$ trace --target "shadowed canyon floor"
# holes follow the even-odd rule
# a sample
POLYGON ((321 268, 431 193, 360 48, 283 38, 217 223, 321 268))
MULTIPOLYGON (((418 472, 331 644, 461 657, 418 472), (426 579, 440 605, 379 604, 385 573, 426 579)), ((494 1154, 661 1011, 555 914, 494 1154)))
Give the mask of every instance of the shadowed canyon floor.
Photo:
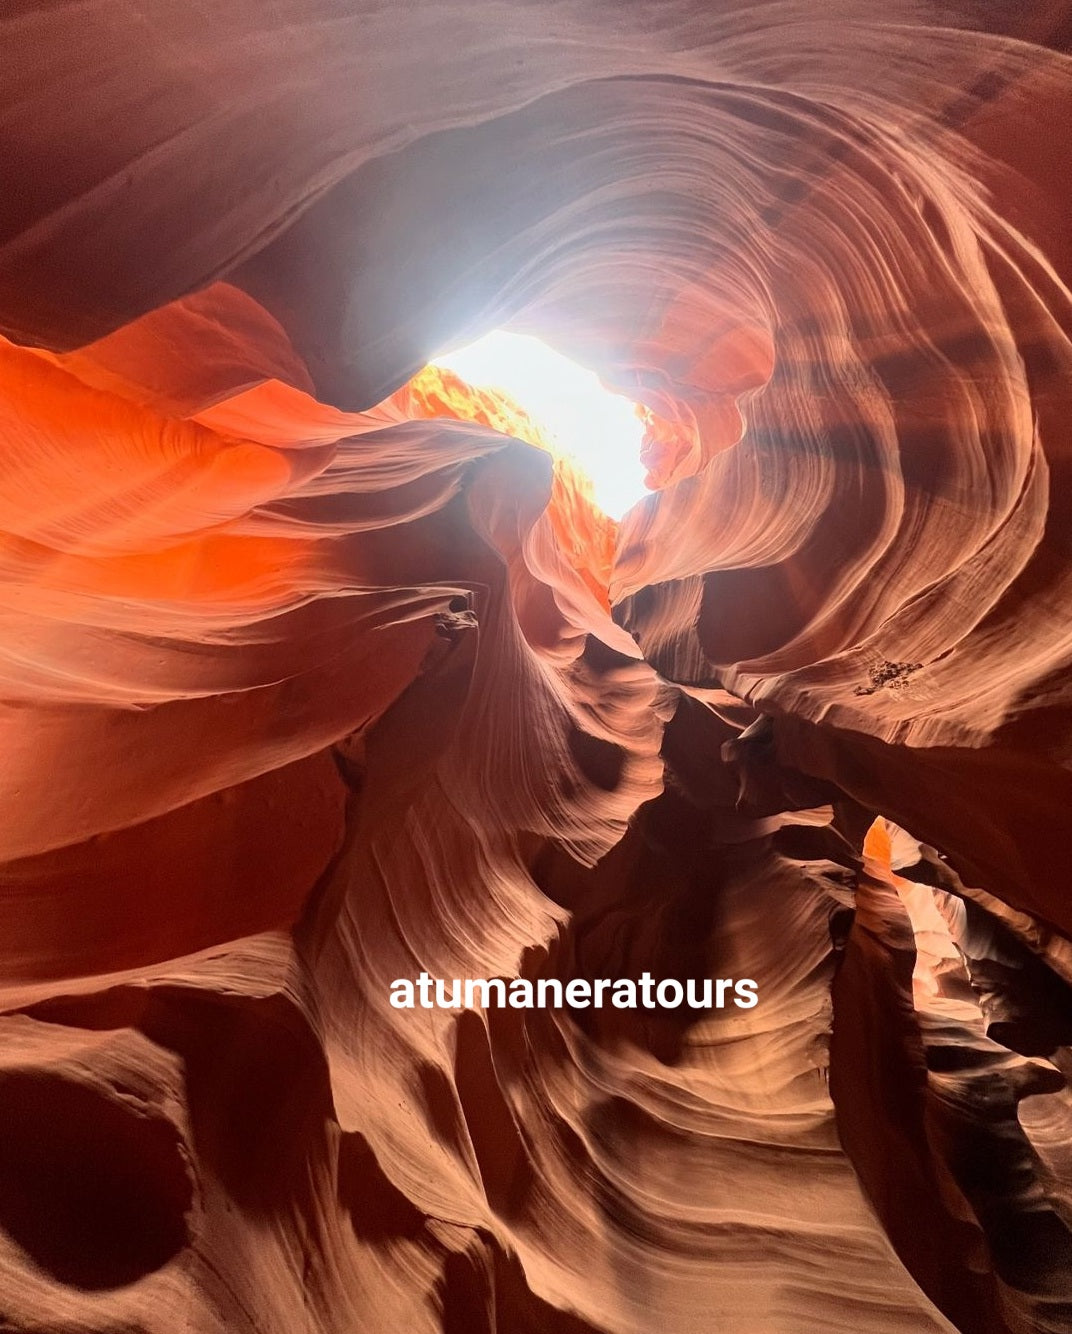
POLYGON ((8 0, 0 24, 0 1326, 18 1334, 1067 1334, 1072 1330, 1072 671, 1072 6, 1068 2, 483 0, 387 6, 356 0, 8 0), (545 339, 642 407, 649 494, 615 523, 521 406, 429 363, 497 327, 545 339), (754 1008, 395 1010, 392 980, 438 978, 755 978, 754 1008))

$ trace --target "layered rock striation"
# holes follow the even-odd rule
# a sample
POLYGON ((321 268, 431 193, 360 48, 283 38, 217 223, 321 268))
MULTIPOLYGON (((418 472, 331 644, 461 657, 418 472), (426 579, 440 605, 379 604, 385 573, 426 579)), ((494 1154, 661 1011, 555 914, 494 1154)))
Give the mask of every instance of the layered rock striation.
POLYGON ((1067 891, 1072 629, 1072 244, 1067 226, 1072 20, 1068 4, 598 2, 418 4, 13 0, 0 17, 0 754, 0 1327, 26 1334, 407 1331, 450 1334, 813 1334, 817 1330, 1015 1334, 1072 1331, 1072 902, 1067 891), (540 335, 643 405, 651 494, 615 526, 516 404, 425 368, 436 352, 500 325, 540 335), (398 1011, 388 1001, 393 979, 433 977, 755 978, 753 1009, 398 1011))

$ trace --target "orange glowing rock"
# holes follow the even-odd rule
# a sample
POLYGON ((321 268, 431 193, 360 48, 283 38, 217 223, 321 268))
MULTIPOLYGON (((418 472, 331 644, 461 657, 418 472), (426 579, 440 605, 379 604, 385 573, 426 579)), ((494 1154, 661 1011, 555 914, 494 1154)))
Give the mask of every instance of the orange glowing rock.
POLYGON ((390 399, 402 413, 418 419, 442 417, 475 422, 535 446, 551 454, 554 460, 552 488, 548 509, 554 533, 563 554, 607 612, 610 608, 608 587, 619 525, 596 506, 590 483, 578 467, 560 453, 552 436, 507 394, 501 391, 469 385, 452 371, 429 364, 390 399))
POLYGON ((862 849, 864 856, 871 859, 886 872, 890 872, 892 851, 891 841, 885 820, 878 816, 867 830, 862 849))

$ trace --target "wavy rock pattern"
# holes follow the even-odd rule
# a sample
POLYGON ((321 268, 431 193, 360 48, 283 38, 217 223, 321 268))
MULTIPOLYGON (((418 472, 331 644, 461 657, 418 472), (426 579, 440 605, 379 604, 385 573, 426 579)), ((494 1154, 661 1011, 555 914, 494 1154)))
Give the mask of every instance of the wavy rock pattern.
POLYGON ((1067 3, 599 3, 417 5, 13 0, 0 15, 0 437, 0 883, 0 1326, 25 1334, 203 1331, 520 1334, 1072 1331, 1072 910, 1066 890, 1072 696, 1070 150, 1072 12, 1067 3), (614 527, 515 405, 423 368, 437 350, 507 322, 571 353, 646 408, 650 496, 614 527), (390 981, 424 971, 443 977, 754 977, 761 1002, 750 1011, 407 1011, 389 1007, 390 981))

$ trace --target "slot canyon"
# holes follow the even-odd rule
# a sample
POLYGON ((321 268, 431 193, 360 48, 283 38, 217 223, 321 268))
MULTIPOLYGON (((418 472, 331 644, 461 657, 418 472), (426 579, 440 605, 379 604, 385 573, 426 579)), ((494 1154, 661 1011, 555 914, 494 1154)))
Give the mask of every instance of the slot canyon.
POLYGON ((1072 57, 1072 0, 5 0, 0 33, 0 1331, 28 1334, 1072 1334, 1072 57), (542 339, 637 409, 647 492, 618 519, 522 400, 444 368, 437 359, 496 330, 542 339), (393 982, 432 979, 752 979, 753 1005, 393 1005, 393 982))

